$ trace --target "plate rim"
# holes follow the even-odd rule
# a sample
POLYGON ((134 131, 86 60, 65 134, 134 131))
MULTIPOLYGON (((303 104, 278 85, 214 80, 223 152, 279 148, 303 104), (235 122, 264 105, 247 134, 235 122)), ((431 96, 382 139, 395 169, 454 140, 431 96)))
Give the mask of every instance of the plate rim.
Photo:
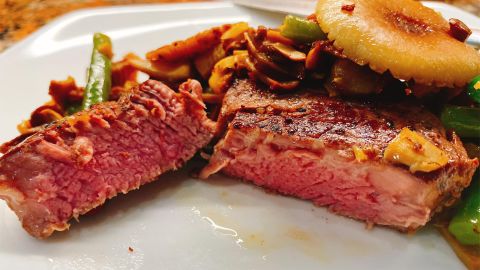
POLYGON ((200 5, 200 7, 207 3, 211 4, 210 7, 221 8, 236 8, 245 9, 242 7, 229 2, 200 2, 198 3, 185 3, 163 4, 150 4, 134 6, 134 7, 126 5, 110 7, 89 8, 70 12, 60 16, 40 28, 26 38, 13 45, 0 54, 0 61, 3 61, 2 57, 8 52, 9 55, 16 50, 21 49, 27 43, 41 35, 51 27, 57 25, 61 21, 84 14, 91 15, 102 15, 114 12, 115 14, 117 10, 125 10, 132 13, 141 12, 148 9, 148 11, 156 12, 164 10, 169 11, 174 11, 168 8, 172 6, 179 6, 186 9, 197 9, 200 5), (93 10, 95 13, 91 14, 93 10))
POLYGON ((0 61, 5 57, 9 56, 17 50, 44 33, 50 29, 60 24, 73 19, 82 19, 87 17, 111 14, 128 13, 157 12, 162 11, 173 12, 184 9, 185 10, 191 10, 225 8, 246 8, 229 1, 201 1, 199 2, 165 3, 145 4, 124 5, 111 6, 89 7, 70 11, 54 18, 28 35, 28 36, 8 47, 0 53, 0 61))

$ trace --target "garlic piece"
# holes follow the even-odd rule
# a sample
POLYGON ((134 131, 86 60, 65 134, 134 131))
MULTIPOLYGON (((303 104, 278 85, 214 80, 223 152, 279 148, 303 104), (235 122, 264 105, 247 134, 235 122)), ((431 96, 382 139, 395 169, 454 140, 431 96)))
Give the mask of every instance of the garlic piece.
POLYGON ((368 160, 368 156, 365 153, 361 148, 357 146, 353 146, 352 148, 355 158, 358 162, 360 162, 368 160))
POLYGON ((233 74, 235 70, 239 69, 244 66, 245 66, 245 62, 248 55, 248 51, 237 51, 234 55, 226 57, 217 62, 213 68, 211 75, 208 82, 210 87, 215 94, 222 94, 226 89, 229 85, 233 78, 233 74))
POLYGON ((400 163, 409 166, 410 171, 413 173, 418 171, 425 172, 430 172, 438 169, 446 165, 449 159, 446 153, 429 141, 422 135, 407 128, 403 128, 399 134, 391 141, 385 150, 384 155, 384 159, 393 163, 400 163))

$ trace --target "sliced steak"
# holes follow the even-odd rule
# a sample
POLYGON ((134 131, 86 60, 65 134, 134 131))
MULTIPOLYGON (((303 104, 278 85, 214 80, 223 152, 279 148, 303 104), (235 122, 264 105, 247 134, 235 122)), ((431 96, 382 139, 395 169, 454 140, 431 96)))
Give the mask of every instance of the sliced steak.
POLYGON ((414 230, 426 224, 434 213, 457 199, 463 188, 469 185, 478 161, 469 159, 458 137, 454 133, 449 140, 438 118, 417 105, 407 104, 389 105, 367 104, 328 97, 320 92, 305 91, 288 95, 276 95, 247 80, 241 80, 236 82, 226 94, 221 115, 221 122, 229 122, 226 134, 216 146, 209 164, 200 175, 204 178, 220 170, 226 174, 274 191, 312 201, 317 205, 326 206, 333 212, 376 224, 391 226, 403 230, 414 230), (383 158, 384 151, 404 126, 416 131, 449 156, 445 166, 430 172, 411 172, 407 166, 393 164, 383 158), (353 151, 354 147, 367 150, 364 159, 359 160, 353 151))
POLYGON ((103 103, 52 124, 15 146, 9 145, 9 150, 0 159, 0 196, 18 216, 26 230, 32 235, 39 238, 49 237, 55 230, 61 231, 69 227, 68 221, 81 215, 102 204, 119 193, 125 193, 153 180, 166 171, 176 169, 189 159, 212 138, 216 125, 206 117, 201 96, 201 85, 196 81, 189 81, 180 86, 180 91, 176 93, 160 82, 149 80, 115 102, 103 103))

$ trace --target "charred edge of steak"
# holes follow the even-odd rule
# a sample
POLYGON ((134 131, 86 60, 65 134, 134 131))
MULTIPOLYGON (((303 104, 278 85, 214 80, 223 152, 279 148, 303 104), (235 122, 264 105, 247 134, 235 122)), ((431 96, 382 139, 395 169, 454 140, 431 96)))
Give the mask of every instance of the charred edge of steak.
POLYGON ((319 205, 328 205, 332 211, 373 223, 395 227, 402 230, 413 230, 424 225, 434 213, 451 204, 459 197, 462 190, 469 184, 478 162, 468 158, 461 142, 455 134, 449 141, 440 122, 435 116, 418 106, 410 104, 369 104, 342 100, 307 91, 285 96, 271 94, 248 81, 238 81, 227 93, 222 109, 224 121, 229 123, 226 135, 217 145, 209 164, 200 175, 204 178, 220 170, 229 175, 251 181, 260 186, 286 194, 310 200, 319 205), (382 158, 383 152, 389 143, 405 126, 423 135, 448 155, 450 161, 443 168, 429 173, 411 173, 406 166, 390 164, 382 158), (360 162, 355 160, 352 146, 372 149, 366 161, 360 162), (399 218, 392 216, 388 212, 396 213, 399 218), (335 198, 328 194, 338 194, 335 198), (369 208, 377 210, 368 212, 369 208))
POLYGON ((12 210, 16 212, 24 227, 32 235, 39 238, 46 238, 55 230, 64 230, 68 228, 68 221, 100 205, 120 192, 125 193, 153 180, 163 172, 178 168, 195 154, 198 149, 209 142, 215 129, 215 123, 207 118, 201 98, 201 85, 196 81, 189 81, 183 84, 177 94, 160 82, 150 80, 123 96, 119 101, 99 104, 51 125, 29 137, 9 150, 0 160, 0 198, 5 199, 12 210))

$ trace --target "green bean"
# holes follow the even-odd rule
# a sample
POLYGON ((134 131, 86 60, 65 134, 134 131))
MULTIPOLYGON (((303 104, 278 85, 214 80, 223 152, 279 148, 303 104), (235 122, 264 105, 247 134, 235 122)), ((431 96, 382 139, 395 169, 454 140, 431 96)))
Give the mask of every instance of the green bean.
POLYGON ((281 35, 285 37, 293 40, 300 43, 310 43, 319 40, 326 39, 326 34, 322 31, 317 23, 307 20, 290 15, 287 15, 284 20, 283 24, 281 25, 280 30, 281 35))
POLYGON ((81 110, 82 106, 82 104, 80 103, 76 104, 71 104, 66 107, 65 111, 65 115, 71 115, 81 110))
POLYGON ((480 104, 480 75, 478 75, 470 82, 467 88, 467 92, 468 94, 475 102, 480 104))
MULTIPOLYGON (((480 245, 480 170, 477 169, 470 185, 462 196, 462 202, 457 209, 455 215, 449 224, 448 231, 461 243, 465 245, 480 245)), ((465 148, 470 158, 480 158, 480 146, 472 143, 465 143, 465 148)))
POLYGON ((480 138, 480 108, 469 107, 455 106, 446 106, 442 112, 441 119, 444 125, 448 128, 452 129, 461 137, 480 138))
POLYGON ((480 246, 480 175, 479 170, 477 170, 467 191, 462 196, 463 201, 460 205, 457 212, 451 221, 450 221, 448 229, 450 233, 454 235, 459 242, 465 245, 475 245, 480 246))
POLYGON ((109 37, 100 33, 95 33, 93 37, 93 49, 91 59, 91 63, 89 67, 88 74, 87 84, 84 91, 84 95, 81 109, 84 110, 97 103, 104 102, 108 100, 111 88, 111 65, 112 45, 109 37))

